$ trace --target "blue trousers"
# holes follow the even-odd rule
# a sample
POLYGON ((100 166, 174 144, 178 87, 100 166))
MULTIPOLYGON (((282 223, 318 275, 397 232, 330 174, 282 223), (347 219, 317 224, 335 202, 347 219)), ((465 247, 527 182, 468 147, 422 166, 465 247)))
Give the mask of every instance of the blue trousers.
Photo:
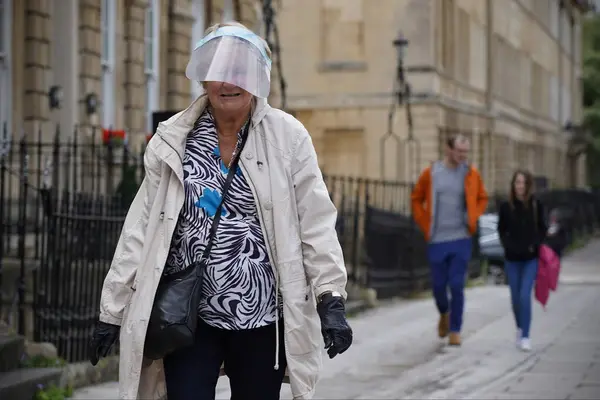
POLYGON ((511 296, 512 308, 517 328, 522 329, 522 338, 529 338, 532 315, 532 293, 538 269, 538 259, 534 259, 527 261, 517 262, 505 261, 505 272, 510 289, 511 296))
POLYGON ((466 238, 452 241, 428 244, 428 257, 431 271, 432 289, 436 305, 440 313, 444 314, 450 311, 450 332, 459 333, 461 330, 463 320, 464 300, 464 291, 468 266, 471 257, 472 247, 472 238, 466 238), (450 289, 451 299, 448 299, 448 288, 450 289))

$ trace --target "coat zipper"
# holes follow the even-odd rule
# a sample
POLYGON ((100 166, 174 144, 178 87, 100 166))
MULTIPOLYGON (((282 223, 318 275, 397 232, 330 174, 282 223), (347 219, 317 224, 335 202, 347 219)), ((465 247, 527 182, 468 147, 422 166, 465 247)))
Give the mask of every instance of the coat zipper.
MULTIPOLYGON (((279 370, 279 354, 280 350, 279 345, 279 331, 280 327, 279 320, 279 288, 280 284, 278 271, 275 265, 275 260, 273 256, 273 252, 272 243, 266 238, 267 244, 267 249, 276 281, 275 300, 276 323, 275 352, 275 360, 274 369, 279 370)), ((256 192, 256 188, 252 179, 251 175, 247 173, 242 156, 242 152, 237 155, 240 159, 238 164, 242 170, 244 176, 248 178, 248 182, 256 204, 257 206, 257 213, 259 217, 259 222, 264 235, 266 225, 264 219, 262 212, 262 206, 256 192)), ((161 138, 178 156, 183 166, 183 161, 179 153, 158 131, 157 133, 161 138)), ((284 334, 284 342, 287 347, 287 340, 284 334)), ((182 186, 185 184, 179 179, 178 179, 182 186)), ((184 200, 179 208, 180 213, 184 200)))
MULTIPOLYGON (((257 205, 257 213, 259 217, 259 222, 267 243, 267 249, 276 281, 275 300, 276 326, 275 349, 275 358, 274 369, 279 371, 279 356, 280 352, 279 343, 279 331, 280 327, 279 320, 280 319, 279 312, 279 292, 280 286, 279 275, 275 264, 275 260, 273 256, 273 252, 272 245, 265 234, 266 228, 262 211, 262 205, 260 204, 260 200, 257 195, 256 188, 250 174, 248 174, 240 153, 240 162, 239 164, 248 183, 257 205)), ((287 347, 287 340, 284 334, 284 341, 287 347)))
MULTIPOLYGON (((184 194, 181 200, 176 207, 178 213, 173 218, 167 217, 165 222, 164 210, 166 203, 163 207, 163 210, 161 211, 163 223, 167 224, 166 225, 166 229, 167 233, 164 238, 165 244, 167 251, 170 251, 169 247, 171 243, 174 233, 176 226, 175 226, 180 213, 184 205, 185 199, 185 186, 183 181, 172 167, 167 163, 166 164, 171 170, 175 175, 180 184, 184 194)), ((164 143, 174 151, 177 155, 181 165, 183 166, 183 159, 180 154, 171 143, 168 142, 162 134, 162 133, 157 130, 156 134, 161 138, 164 143)))

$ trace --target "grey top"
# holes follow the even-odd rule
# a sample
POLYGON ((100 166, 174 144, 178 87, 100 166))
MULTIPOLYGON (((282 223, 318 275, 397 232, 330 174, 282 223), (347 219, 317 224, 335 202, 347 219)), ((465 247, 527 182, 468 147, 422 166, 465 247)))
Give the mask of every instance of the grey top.
POLYGON ((430 243, 436 243, 445 242, 467 238, 470 236, 468 231, 464 183, 466 175, 468 171, 468 165, 462 164, 455 168, 449 168, 442 162, 438 160, 432 167, 433 212, 430 243))

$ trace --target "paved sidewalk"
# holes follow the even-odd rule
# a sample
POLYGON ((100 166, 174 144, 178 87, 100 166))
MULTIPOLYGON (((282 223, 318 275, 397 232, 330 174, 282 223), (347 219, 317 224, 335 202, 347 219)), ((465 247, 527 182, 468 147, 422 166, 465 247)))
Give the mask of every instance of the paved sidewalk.
MULTIPOLYGON (((589 302, 581 301, 579 313, 573 314, 566 328, 561 331, 554 327, 549 328, 557 333, 555 340, 548 343, 524 363, 502 379, 478 390, 470 395, 469 399, 562 399, 575 400, 600 399, 600 311, 598 294, 600 286, 574 286, 578 285, 600 285, 600 240, 596 240, 564 260, 560 283, 560 290, 577 291, 577 296, 584 292, 594 292, 589 302), (570 287, 564 285, 575 285, 570 287)), ((559 303, 555 301, 557 308, 559 303)))
MULTIPOLYGON (((427 399, 504 398, 571 399, 600 398, 597 392, 600 368, 600 286, 573 284, 595 282, 600 273, 600 240, 564 259, 559 291, 552 293, 546 312, 535 304, 532 331, 533 353, 523 353, 516 348, 514 341, 515 328, 510 309, 508 288, 503 286, 490 286, 471 289, 467 293, 463 346, 459 348, 447 348, 436 336, 437 313, 431 299, 393 303, 364 313, 350 321, 355 333, 355 342, 348 352, 332 360, 324 357, 324 368, 314 399, 427 399)), ((76 400, 117 399, 116 384, 110 383, 99 387, 83 389, 76 392, 76 400)), ((220 379, 217 390, 217 399, 229 399, 228 381, 225 377, 220 379)), ((281 399, 291 399, 289 385, 284 385, 281 399)))
POLYGON ((566 256, 563 262, 563 268, 561 272, 561 282, 567 284, 589 284, 600 285, 600 239, 595 238, 582 248, 566 256))
POLYGON ((574 317, 570 325, 558 335, 557 339, 543 348, 521 366, 501 380, 481 389, 469 396, 470 399, 545 399, 586 400, 600 399, 600 313, 597 301, 586 305, 580 314, 574 317))

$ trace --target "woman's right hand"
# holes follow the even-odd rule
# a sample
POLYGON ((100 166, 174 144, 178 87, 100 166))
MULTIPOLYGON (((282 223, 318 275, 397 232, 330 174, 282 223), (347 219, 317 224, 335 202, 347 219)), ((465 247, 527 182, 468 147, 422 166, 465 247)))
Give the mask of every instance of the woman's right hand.
POLYGON ((554 236, 558 231, 558 224, 554 223, 553 223, 548 227, 547 235, 550 236, 554 236))
POLYGON ((98 363, 99 359, 107 356, 112 347, 119 337, 120 326, 110 324, 98 321, 91 338, 88 349, 90 362, 94 366, 98 363))

